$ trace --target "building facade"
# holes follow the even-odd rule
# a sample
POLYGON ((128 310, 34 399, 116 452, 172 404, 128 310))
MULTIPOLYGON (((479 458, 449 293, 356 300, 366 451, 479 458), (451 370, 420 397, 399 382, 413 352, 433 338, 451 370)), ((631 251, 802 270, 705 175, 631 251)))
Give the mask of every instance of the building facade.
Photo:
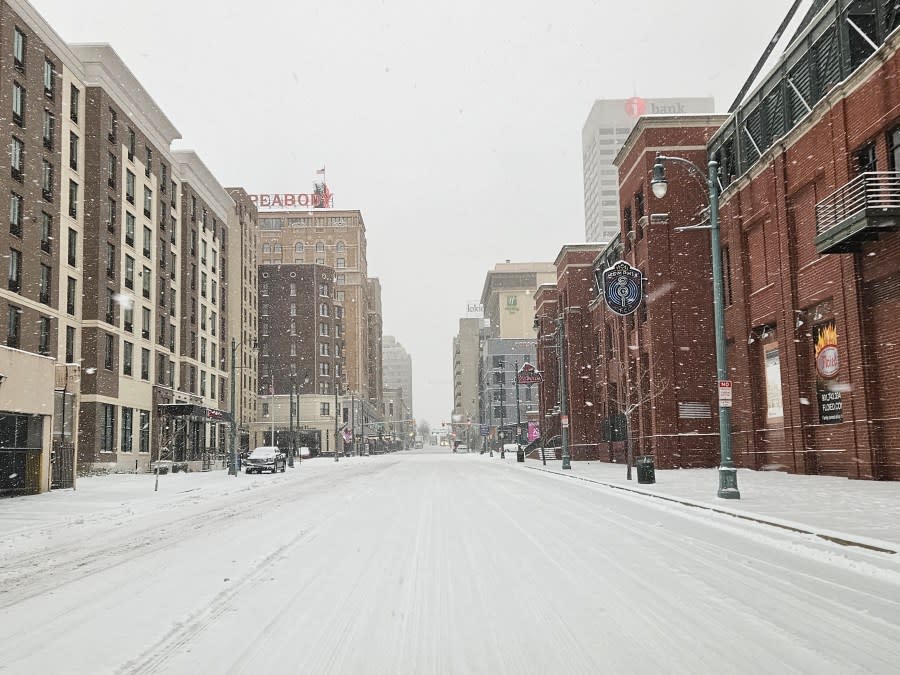
POLYGON ((368 400, 375 409, 383 409, 383 354, 382 350, 383 330, 382 300, 380 279, 370 277, 367 281, 367 321, 368 325, 367 332, 368 340, 366 354, 368 385, 368 400))
POLYGON ((479 397, 480 349, 480 334, 484 319, 471 317, 459 319, 459 330, 452 342, 454 403, 452 413, 453 423, 479 423, 481 419, 481 407, 479 397))
POLYGON ((413 412, 413 405, 412 360, 410 355, 400 342, 394 336, 384 335, 381 343, 382 359, 383 385, 385 390, 390 389, 398 389, 402 391, 403 402, 406 409, 411 413, 413 412))
POLYGON ((228 332, 231 338, 230 348, 232 353, 235 399, 233 407, 229 400, 229 409, 235 417, 237 426, 238 446, 243 450, 248 450, 250 443, 250 430, 256 419, 258 408, 257 396, 258 390, 258 264, 257 253, 259 237, 257 208, 243 188, 227 188, 234 203, 228 222, 228 259, 232 262, 229 267, 227 289, 229 306, 231 310, 228 314, 228 332))
POLYGON ((507 261, 495 265, 493 270, 488 271, 483 287, 481 299, 485 318, 489 320, 490 336, 498 338, 534 338, 535 334, 533 323, 533 294, 540 284, 555 281, 556 271, 552 263, 513 263, 507 261))
POLYGON ((714 100, 710 98, 679 98, 645 99, 636 96, 628 99, 604 99, 595 101, 582 129, 582 143, 585 223, 586 242, 608 243, 620 231, 619 219, 620 211, 618 200, 618 172, 613 163, 614 158, 630 133, 637 120, 643 115, 669 114, 712 113, 714 109, 714 100))

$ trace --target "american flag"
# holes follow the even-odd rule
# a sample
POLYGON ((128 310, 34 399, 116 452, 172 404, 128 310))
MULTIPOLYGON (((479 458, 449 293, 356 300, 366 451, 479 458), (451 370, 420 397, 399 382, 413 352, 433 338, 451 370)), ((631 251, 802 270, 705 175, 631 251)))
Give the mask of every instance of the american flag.
POLYGON ((325 167, 321 167, 323 168, 317 170, 316 173, 316 174, 320 175, 324 175, 326 171, 325 172, 325 167))

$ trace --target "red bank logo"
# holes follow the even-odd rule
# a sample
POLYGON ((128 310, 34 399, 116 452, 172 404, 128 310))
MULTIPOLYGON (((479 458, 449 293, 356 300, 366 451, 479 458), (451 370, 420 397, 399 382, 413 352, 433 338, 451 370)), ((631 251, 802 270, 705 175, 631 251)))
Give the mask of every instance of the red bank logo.
POLYGON ((626 100, 626 105, 625 105, 627 114, 632 117, 639 117, 645 114, 647 106, 647 102, 645 99, 638 97, 632 97, 626 100))

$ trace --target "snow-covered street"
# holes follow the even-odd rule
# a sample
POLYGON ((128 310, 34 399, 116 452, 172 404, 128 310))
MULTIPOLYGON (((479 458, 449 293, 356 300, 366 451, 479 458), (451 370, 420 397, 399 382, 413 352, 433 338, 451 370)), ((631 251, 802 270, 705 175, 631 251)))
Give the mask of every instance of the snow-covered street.
POLYGON ((69 673, 358 673, 893 672, 900 658, 900 563, 898 557, 837 544, 775 528, 537 471, 477 454, 457 455, 435 447, 424 451, 332 461, 319 458, 283 474, 229 477, 221 473, 162 476, 157 494, 150 475, 82 479, 77 490, 0 501, 0 671, 12 673, 64 672, 69 673))

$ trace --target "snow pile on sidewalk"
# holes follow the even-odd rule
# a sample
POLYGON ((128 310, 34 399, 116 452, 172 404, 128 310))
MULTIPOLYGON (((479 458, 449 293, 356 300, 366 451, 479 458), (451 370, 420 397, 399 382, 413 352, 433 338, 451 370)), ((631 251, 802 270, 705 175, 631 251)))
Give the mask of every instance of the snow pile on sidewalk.
MULTIPOLYGON (((633 481, 626 480, 626 465, 601 462, 572 462, 572 469, 564 473, 664 496, 711 506, 723 510, 736 512, 831 535, 845 534, 857 539, 891 544, 894 549, 900 548, 900 482, 857 481, 838 477, 798 475, 738 469, 738 484, 741 494, 741 500, 725 500, 717 498, 718 477, 716 469, 655 470, 656 484, 638 484, 636 469, 632 471, 633 481)), ((548 461, 546 469, 561 473, 561 461, 548 461)), ((539 460, 527 460, 526 466, 544 469, 539 460)))

